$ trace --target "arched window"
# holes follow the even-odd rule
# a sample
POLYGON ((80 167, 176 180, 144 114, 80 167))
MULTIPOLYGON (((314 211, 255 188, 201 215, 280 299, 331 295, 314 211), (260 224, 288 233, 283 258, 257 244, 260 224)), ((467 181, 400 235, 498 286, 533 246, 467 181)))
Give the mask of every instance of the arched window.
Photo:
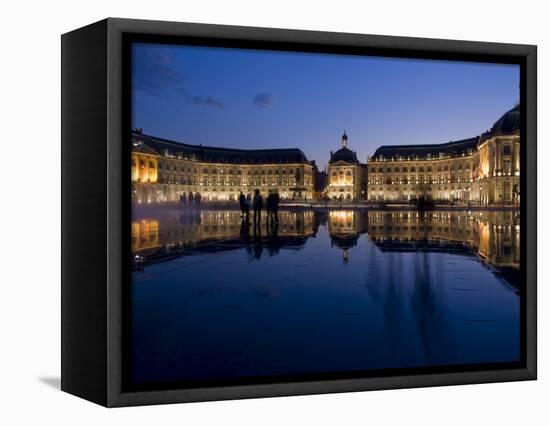
POLYGON ((349 170, 346 174, 346 184, 348 184, 349 185, 353 183, 353 179, 352 174, 349 170))

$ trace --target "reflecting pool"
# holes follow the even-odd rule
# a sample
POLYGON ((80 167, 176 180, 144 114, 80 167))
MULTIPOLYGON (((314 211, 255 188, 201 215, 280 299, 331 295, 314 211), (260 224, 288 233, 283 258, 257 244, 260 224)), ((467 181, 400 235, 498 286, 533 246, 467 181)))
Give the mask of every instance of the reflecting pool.
POLYGON ((520 244, 519 214, 514 211, 435 211, 422 214, 415 211, 291 210, 279 212, 279 226, 246 224, 237 211, 206 210, 190 212, 166 207, 135 209, 132 226, 132 249, 135 261, 132 274, 131 379, 135 384, 317 373, 519 361, 519 334, 520 244))

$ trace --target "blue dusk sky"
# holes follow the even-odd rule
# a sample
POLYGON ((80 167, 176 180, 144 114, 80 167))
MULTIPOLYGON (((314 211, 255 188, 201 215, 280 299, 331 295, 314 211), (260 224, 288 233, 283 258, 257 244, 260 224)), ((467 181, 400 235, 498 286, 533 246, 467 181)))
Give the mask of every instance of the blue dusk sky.
POLYGON ((193 144, 249 149, 278 148, 299 148, 322 169, 329 160, 329 153, 340 148, 340 139, 344 129, 349 137, 349 148, 356 151, 362 163, 381 145, 410 144, 436 144, 475 136, 489 129, 498 118, 519 101, 519 65, 510 65, 321 54, 148 44, 133 44, 132 57, 132 128, 141 128, 145 134, 193 144))

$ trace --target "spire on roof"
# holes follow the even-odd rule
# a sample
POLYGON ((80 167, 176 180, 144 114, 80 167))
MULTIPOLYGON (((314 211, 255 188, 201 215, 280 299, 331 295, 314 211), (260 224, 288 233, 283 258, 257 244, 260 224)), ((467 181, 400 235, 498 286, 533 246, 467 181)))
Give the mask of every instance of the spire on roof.
POLYGON ((345 129, 341 139, 342 146, 343 148, 347 148, 348 141, 348 137, 345 131, 345 129))

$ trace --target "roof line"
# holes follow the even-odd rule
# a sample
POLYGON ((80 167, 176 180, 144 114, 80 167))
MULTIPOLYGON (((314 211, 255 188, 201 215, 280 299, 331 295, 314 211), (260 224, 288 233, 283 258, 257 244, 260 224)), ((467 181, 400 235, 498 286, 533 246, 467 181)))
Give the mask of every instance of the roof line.
POLYGON ((288 151, 294 151, 299 152, 305 155, 301 149, 297 148, 280 148, 258 149, 227 148, 223 147, 218 147, 198 145, 189 144, 182 142, 167 139, 145 134, 143 134, 132 131, 133 135, 145 137, 164 143, 172 144, 181 147, 186 147, 194 149, 205 150, 235 151, 251 153, 258 152, 288 151))
POLYGON ((398 148, 421 149, 434 149, 440 147, 444 147, 448 146, 457 145, 461 143, 471 142, 479 138, 479 135, 474 137, 468 138, 455 141, 445 142, 447 143, 431 144, 427 144, 405 145, 383 145, 376 149, 378 150, 388 148, 394 149, 398 148))

